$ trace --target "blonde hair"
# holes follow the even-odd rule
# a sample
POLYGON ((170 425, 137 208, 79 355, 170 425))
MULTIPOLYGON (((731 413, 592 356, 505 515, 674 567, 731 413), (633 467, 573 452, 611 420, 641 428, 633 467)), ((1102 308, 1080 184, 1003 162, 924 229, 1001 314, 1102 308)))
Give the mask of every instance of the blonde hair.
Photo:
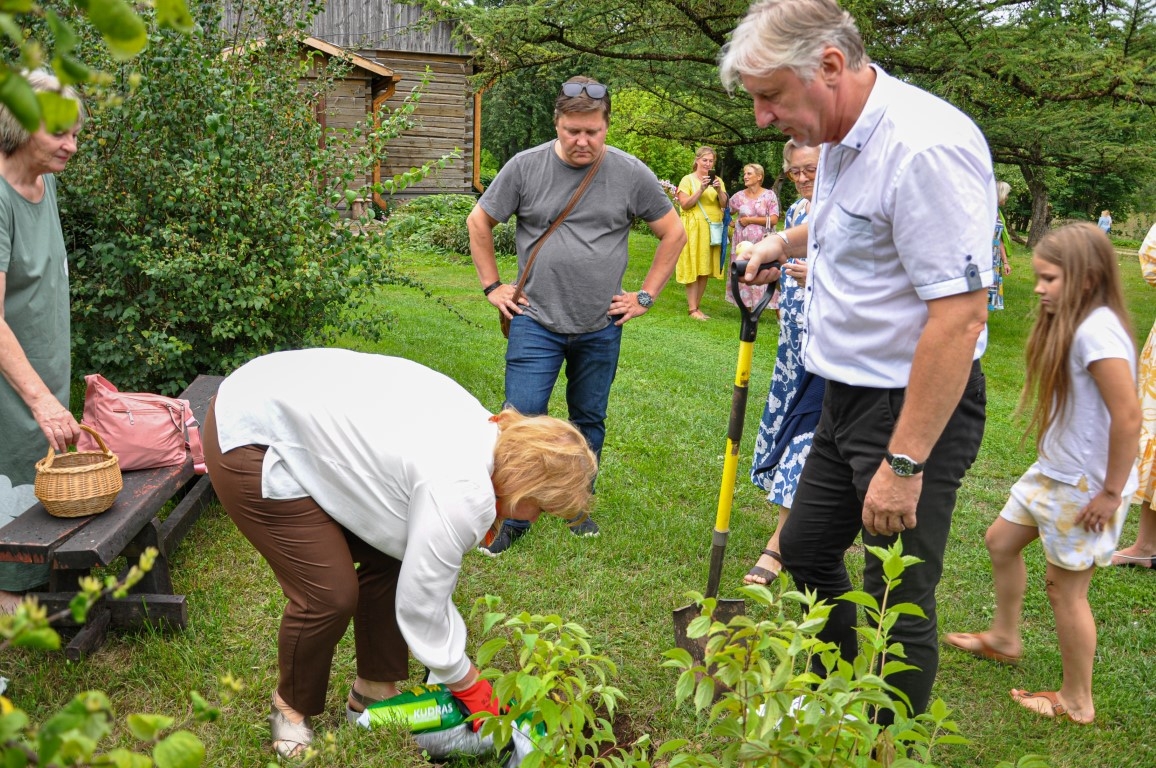
POLYGON ((513 408, 505 408, 494 419, 501 429, 494 450, 494 465, 492 479, 496 494, 510 510, 526 499, 534 499, 547 513, 566 518, 573 518, 583 513, 588 506, 597 469, 597 459, 581 432, 569 422, 545 415, 526 417, 513 408))
POLYGON ((1035 430, 1037 451, 1041 450, 1044 436, 1053 424, 1067 416, 1065 410, 1070 389, 1069 356, 1074 335, 1081 322, 1096 308, 1106 307, 1112 310, 1131 337, 1132 328, 1126 305, 1115 252, 1110 240, 1096 225, 1080 221, 1051 231, 1042 238, 1033 251, 1034 257, 1059 267, 1063 274, 1062 294, 1053 312, 1040 312, 1031 330, 1026 346, 1026 378, 1018 409, 1020 413, 1031 412, 1024 437, 1035 430))
POLYGON ((697 167, 697 161, 708 153, 717 161, 717 154, 712 147, 705 145, 698 147, 695 151, 695 160, 692 164, 692 173, 697 167))
POLYGON ((758 176, 761 180, 765 179, 765 170, 762 165, 755 163, 749 163, 743 166, 744 174, 747 169, 752 169, 758 176))

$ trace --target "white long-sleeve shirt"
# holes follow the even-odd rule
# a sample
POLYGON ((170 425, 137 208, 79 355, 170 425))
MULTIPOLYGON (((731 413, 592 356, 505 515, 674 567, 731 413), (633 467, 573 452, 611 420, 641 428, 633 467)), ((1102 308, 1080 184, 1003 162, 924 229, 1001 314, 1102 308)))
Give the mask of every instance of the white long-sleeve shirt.
POLYGON ((313 498, 334 520, 372 546, 402 562, 397 591, 397 620, 413 655, 430 669, 435 681, 456 682, 468 673, 465 623, 451 600, 464 554, 477 546, 496 518, 495 497, 490 477, 498 428, 480 402, 452 379, 409 360, 337 349, 311 349, 276 353, 255 359, 231 374, 221 385, 214 405, 221 452, 247 445, 268 445, 262 472, 262 494, 269 499, 313 498))

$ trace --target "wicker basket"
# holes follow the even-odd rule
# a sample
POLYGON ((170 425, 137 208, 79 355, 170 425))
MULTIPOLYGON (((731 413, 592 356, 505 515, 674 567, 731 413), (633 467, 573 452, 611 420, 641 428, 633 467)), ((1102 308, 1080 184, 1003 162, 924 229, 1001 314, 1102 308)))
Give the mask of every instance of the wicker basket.
POLYGON ((75 452, 56 454, 50 446, 47 457, 37 462, 34 489, 35 494, 50 514, 58 517, 71 518, 100 513, 110 508, 123 485, 118 459, 98 433, 82 423, 81 428, 93 436, 102 450, 98 452, 75 452))

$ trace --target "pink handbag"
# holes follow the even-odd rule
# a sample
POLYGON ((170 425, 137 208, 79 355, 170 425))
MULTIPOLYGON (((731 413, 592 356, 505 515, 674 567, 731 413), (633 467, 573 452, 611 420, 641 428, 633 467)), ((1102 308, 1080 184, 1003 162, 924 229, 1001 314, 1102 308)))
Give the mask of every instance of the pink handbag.
MULTIPOLYGON (((206 474, 200 430, 189 401, 147 393, 122 393, 99 373, 85 376, 86 388, 83 421, 101 434, 111 450, 118 458, 121 469, 127 471, 183 464, 191 450, 195 474, 206 474)), ((77 443, 78 450, 98 450, 94 438, 84 431, 77 443)))

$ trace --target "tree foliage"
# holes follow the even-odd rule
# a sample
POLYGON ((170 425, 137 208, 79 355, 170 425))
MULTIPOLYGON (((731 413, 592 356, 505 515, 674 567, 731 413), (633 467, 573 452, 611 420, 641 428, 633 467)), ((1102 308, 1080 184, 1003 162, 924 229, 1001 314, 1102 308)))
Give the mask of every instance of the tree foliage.
MULTIPOLYGON (((1033 239, 1042 233, 1048 214, 1049 192, 1067 186, 1087 189, 1084 211, 1107 207, 1124 212, 1133 204, 1130 194, 1153 169, 1152 103, 1156 102, 1156 0, 986 0, 844 0, 844 6, 856 17, 872 58, 896 75, 912 81, 962 107, 987 134, 995 160, 1018 168, 1030 193, 1033 239)), ((720 48, 748 7, 746 0, 641 0, 627 4, 598 0, 578 4, 546 0, 450 0, 428 6, 460 21, 463 35, 479 48, 485 79, 547 66, 556 71, 587 71, 622 89, 653 94, 655 109, 630 129, 642 134, 727 148, 784 138, 774 130, 757 130, 747 94, 726 95, 718 81, 716 63, 720 48)))

